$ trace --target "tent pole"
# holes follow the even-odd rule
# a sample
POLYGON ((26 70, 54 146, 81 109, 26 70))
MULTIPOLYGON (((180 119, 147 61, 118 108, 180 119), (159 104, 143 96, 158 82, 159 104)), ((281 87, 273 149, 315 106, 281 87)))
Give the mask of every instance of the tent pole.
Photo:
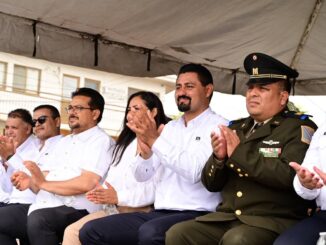
POLYGON ((311 31, 315 23, 318 16, 320 10, 324 1, 325 0, 316 0, 316 2, 313 10, 310 16, 309 20, 301 37, 300 41, 298 45, 294 56, 292 59, 290 66, 293 68, 295 68, 299 62, 300 56, 311 31))

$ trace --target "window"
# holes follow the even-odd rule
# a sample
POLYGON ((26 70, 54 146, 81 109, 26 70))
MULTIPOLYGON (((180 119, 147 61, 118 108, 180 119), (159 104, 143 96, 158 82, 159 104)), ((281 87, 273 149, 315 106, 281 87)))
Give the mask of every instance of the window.
POLYGON ((74 92, 79 86, 79 82, 80 78, 75 76, 67 75, 64 74, 63 77, 62 95, 62 97, 65 99, 70 99, 71 97, 72 92, 74 92))
POLYGON ((13 91, 18 92, 23 92, 33 94, 38 94, 39 90, 41 71, 38 69, 22 66, 18 65, 14 65, 13 87, 13 91))
POLYGON ((7 68, 7 64, 3 62, 0 62, 0 89, 1 89, 5 88, 6 82, 7 68))
POLYGON ((91 79, 85 78, 85 85, 83 86, 90 88, 91 88, 99 92, 100 92, 100 81, 91 79))

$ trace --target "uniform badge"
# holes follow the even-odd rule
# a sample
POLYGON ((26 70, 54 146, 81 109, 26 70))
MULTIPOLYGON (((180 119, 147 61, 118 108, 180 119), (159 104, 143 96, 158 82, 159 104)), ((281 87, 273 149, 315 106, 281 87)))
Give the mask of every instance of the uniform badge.
POLYGON ((314 129, 308 126, 301 126, 301 141, 307 144, 310 144, 312 137, 315 131, 314 129))
POLYGON ((259 153, 263 155, 264 157, 269 158, 277 158, 281 153, 281 148, 259 148, 259 153))
POLYGON ((262 143, 269 145, 275 145, 281 143, 278 141, 268 140, 270 141, 262 141, 262 143))

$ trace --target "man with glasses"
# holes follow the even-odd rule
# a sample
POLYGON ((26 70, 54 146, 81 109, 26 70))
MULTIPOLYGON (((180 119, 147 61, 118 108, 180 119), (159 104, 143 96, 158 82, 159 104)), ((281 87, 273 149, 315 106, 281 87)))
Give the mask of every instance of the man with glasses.
POLYGON ((30 207, 27 222, 27 231, 30 243, 34 245, 56 245, 60 243, 62 239, 65 227, 76 221, 89 213, 96 211, 100 209, 100 205, 93 204, 86 199, 85 193, 95 188, 97 184, 101 182, 109 167, 110 159, 109 149, 113 144, 113 140, 101 129, 97 125, 101 120, 104 109, 104 98, 95 90, 88 88, 79 88, 72 95, 72 100, 67 108, 69 124, 72 133, 61 140, 53 153, 46 166, 43 168, 45 175, 40 171, 38 166, 34 163, 29 161, 25 162, 25 166, 31 171, 32 177, 28 179, 28 176, 18 173, 13 176, 13 182, 15 186, 23 190, 29 187, 37 194, 35 202, 30 207))
POLYGON ((0 138, 1 145, 0 152, 2 159, 4 159, 4 167, 6 170, 6 174, 2 180, 6 182, 6 186, 12 190, 9 200, 9 204, 0 208, 0 244, 16 244, 16 238, 20 238, 20 245, 29 244, 25 227, 26 226, 28 209, 30 205, 35 199, 35 194, 30 190, 19 191, 15 188, 13 188, 9 178, 16 171, 22 171, 26 174, 30 174, 23 164, 23 160, 34 160, 41 168, 47 160, 56 144, 60 138, 60 116, 58 111, 53 105, 40 105, 33 110, 33 118, 27 110, 23 109, 17 109, 9 113, 5 128, 5 135, 0 138), (35 136, 31 133, 33 127, 35 136))

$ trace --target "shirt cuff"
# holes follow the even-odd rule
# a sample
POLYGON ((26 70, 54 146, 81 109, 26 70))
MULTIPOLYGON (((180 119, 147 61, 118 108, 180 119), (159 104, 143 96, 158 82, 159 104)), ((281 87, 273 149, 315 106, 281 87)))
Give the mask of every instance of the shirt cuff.
POLYGON ((220 160, 213 154, 212 153, 211 157, 210 157, 214 164, 217 168, 222 169, 224 167, 225 163, 225 159, 221 160, 220 160))
POLYGON ((297 176, 295 176, 293 183, 294 188, 297 194, 303 198, 309 200, 315 199, 318 195, 319 191, 318 189, 312 189, 312 190, 305 187, 301 184, 297 176))

